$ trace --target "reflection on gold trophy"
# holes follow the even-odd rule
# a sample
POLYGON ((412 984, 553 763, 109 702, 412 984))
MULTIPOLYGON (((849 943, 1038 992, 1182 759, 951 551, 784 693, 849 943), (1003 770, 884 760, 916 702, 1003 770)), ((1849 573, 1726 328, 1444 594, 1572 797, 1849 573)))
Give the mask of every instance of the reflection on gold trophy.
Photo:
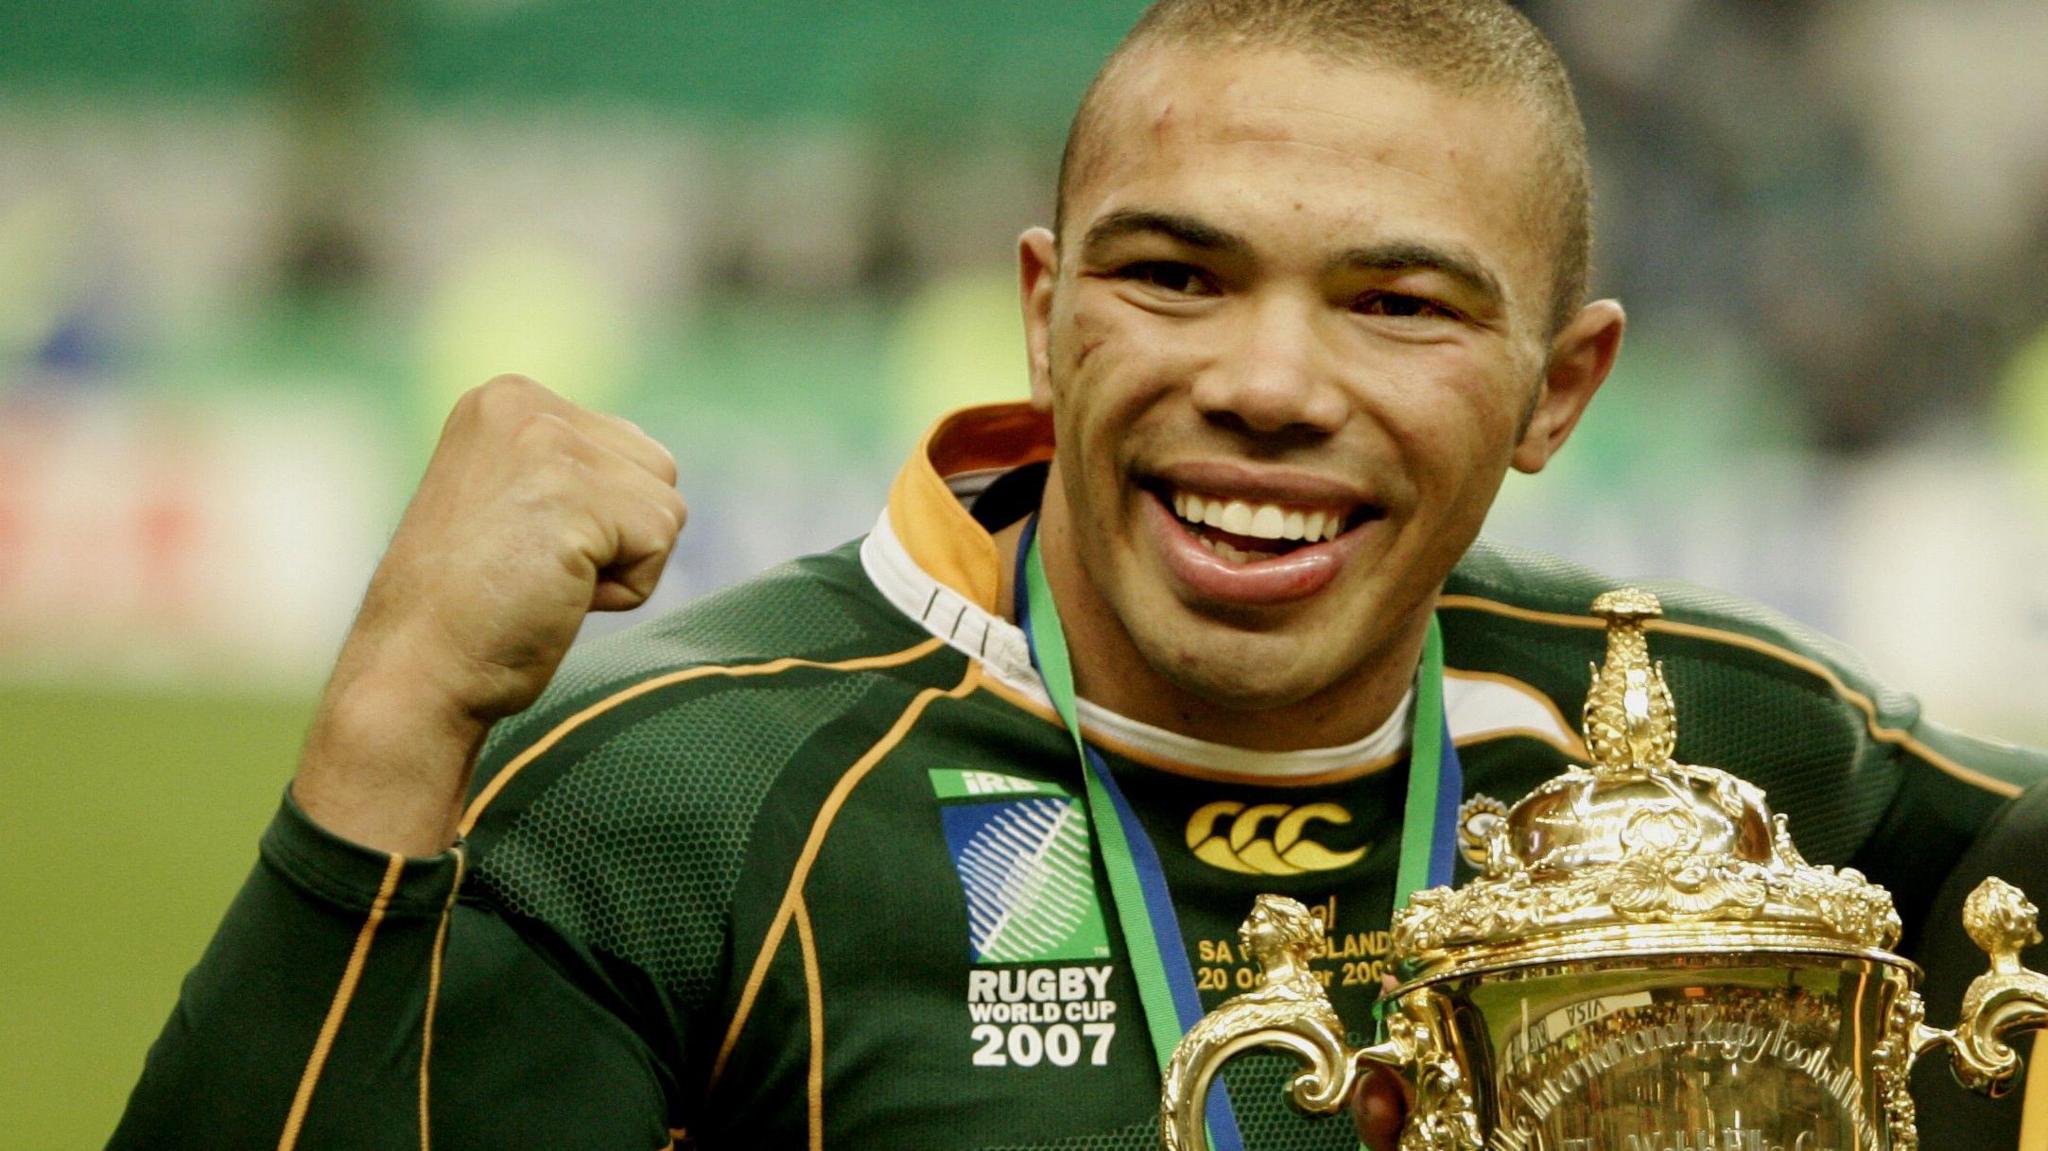
POLYGON ((1962 1083, 1994 1096, 2009 1088, 2021 1064, 2008 1039, 2048 1024, 2048 978, 2019 965, 2019 951, 2039 939, 2036 907, 2011 885, 1989 878, 1966 901, 1964 926, 1992 963, 1969 989, 1953 1032, 1925 1025, 1916 966, 1892 953, 1901 928, 1889 894, 1854 870, 1808 865, 1758 788, 1718 769, 1675 763, 1676 713, 1660 667, 1650 659, 1644 621, 1661 613, 1654 596, 1627 588, 1601 596, 1592 609, 1608 621, 1606 664, 1596 670, 1582 725, 1593 763, 1545 782, 1512 809, 1480 796, 1461 809, 1461 848, 1482 874, 1464 887, 1420 891, 1393 920, 1394 955, 1411 979, 1390 993, 1382 1042, 1354 1050, 1307 959, 1322 948, 1323 925, 1295 900, 1261 895, 1240 935, 1263 969, 1262 984, 1208 1014, 1181 1042, 1167 1071, 1162 1100, 1162 1145, 1169 1151, 1205 1149, 1203 1110, 1211 1081, 1225 1059, 1259 1046, 1292 1052, 1304 1066, 1290 1088, 1295 1105, 1312 1113, 1335 1113, 1372 1066, 1388 1067, 1413 1085, 1415 1097, 1400 1151, 1908 1151, 1919 1147, 1907 1078, 1915 1059, 1946 1044, 1962 1083))

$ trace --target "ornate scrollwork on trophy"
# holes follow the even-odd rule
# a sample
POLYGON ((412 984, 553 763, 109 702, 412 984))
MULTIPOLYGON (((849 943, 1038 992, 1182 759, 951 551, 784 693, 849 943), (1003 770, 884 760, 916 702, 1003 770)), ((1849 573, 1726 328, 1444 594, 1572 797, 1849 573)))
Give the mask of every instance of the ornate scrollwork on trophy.
POLYGON ((1464 887, 1419 893, 1393 926, 1396 950, 1420 956, 1551 932, 1612 925, 1751 922, 1794 929, 1810 928, 1878 949, 1895 945, 1901 928, 1889 895, 1853 870, 1811 866, 1799 854, 1782 819, 1771 816, 1761 789, 1723 771, 1674 762, 1677 735, 1675 706, 1659 665, 1650 659, 1645 622, 1662 614, 1654 595, 1624 588, 1596 599, 1593 610, 1608 619, 1606 662, 1595 669, 1583 716, 1593 766, 1568 770, 1536 788, 1513 812, 1489 797, 1475 797, 1462 808, 1461 848, 1483 873, 1464 887))
POLYGON ((2020 1066, 2019 1056, 2005 1040, 2006 1033, 2048 1025, 2048 977, 2022 967, 2019 956, 2024 948, 2040 941, 2037 907, 2014 886, 1992 876, 1981 883, 1966 900, 1963 913, 1966 933, 1990 958, 1991 970, 1975 979, 1965 992, 1959 1023, 1953 1034, 1957 1078, 1967 1085, 1995 1096, 2007 1090, 2020 1066))
POLYGON ((1633 922, 1669 922, 1714 917, 1750 919, 1764 906, 1768 895, 1768 874, 1764 866, 1721 853, 1702 852, 1702 823, 1693 810, 1675 800, 1648 803, 1636 809, 1620 833, 1624 854, 1605 893, 1617 914, 1633 922))
POLYGON ((1504 822, 1509 810, 1506 804, 1489 796, 1475 795, 1461 805, 1458 815, 1458 845, 1460 853, 1470 864, 1485 874, 1494 874, 1497 866, 1503 873, 1512 867, 1512 860, 1503 854, 1497 858, 1490 852, 1496 843, 1505 844, 1505 840, 1493 834, 1504 822))
POLYGON ((1336 1111, 1369 1065, 1406 1077, 1415 1095, 1399 1151, 1598 1151, 1602 1148, 1824 1148, 1836 1151, 1917 1151, 1916 1109, 1908 1088, 1914 1061, 1946 1044, 1962 1082, 1994 1096, 2010 1086, 2021 1062, 2009 1042, 2020 1031, 2048 1027, 2048 977, 2020 966, 2020 951, 2039 940, 2036 908, 2015 888, 1990 878, 1965 903, 1965 928, 1990 958, 1990 970, 1970 986, 1953 1032, 1926 1026, 1915 967, 1892 953, 1902 926, 1889 894, 1853 869, 1809 864, 1758 788, 1720 769, 1678 763, 1674 699, 1648 649, 1648 623, 1662 611, 1654 596, 1628 588, 1599 597, 1593 609, 1608 620, 1606 663, 1596 668, 1583 716, 1591 762, 1548 779, 1512 807, 1479 795, 1460 808, 1459 850, 1480 874, 1462 887, 1421 890, 1393 917, 1392 958, 1409 981, 1390 993, 1385 1042, 1351 1051, 1319 981, 1306 970, 1322 929, 1297 902, 1262 895, 1241 936, 1266 973, 1262 986, 1225 1004, 1190 1031, 1168 1072, 1162 1141, 1173 1151, 1202 1146, 1201 1108, 1211 1076, 1232 1053, 1259 1045, 1291 1050, 1304 1064, 1293 1098, 1310 1112, 1336 1111))
POLYGON ((1289 1088, 1294 1106, 1313 1115, 1341 1110, 1364 1069, 1374 1063, 1406 1069, 1415 1087, 1415 1105, 1399 1151, 1483 1151, 1469 1073, 1437 1043, 1432 1023, 1439 1006, 1426 994, 1406 998, 1387 1015, 1387 1042, 1355 1053, 1343 1043, 1344 1028, 1309 960, 1324 949, 1325 926, 1295 899, 1261 894, 1239 932, 1240 943, 1260 967, 1260 981, 1252 990, 1232 998, 1193 1026, 1176 1049, 1166 1071, 1161 1101, 1162 1141, 1167 1151, 1204 1151, 1200 1140, 1190 1142, 1180 1133, 1198 1130, 1214 1072, 1235 1052, 1259 1046, 1288 1050, 1304 1065, 1289 1088))
POLYGON ((1593 681, 1582 714, 1583 733, 1596 770, 1618 771, 1655 768, 1670 764, 1676 747, 1675 707, 1660 666, 1649 660, 1645 621, 1662 615, 1660 602, 1645 590, 1625 588, 1603 594, 1594 600, 1592 612, 1608 620, 1606 664, 1593 668, 1593 681))
POLYGON ((1387 1014, 1390 1041, 1408 1051, 1415 1089, 1414 1109, 1402 1134, 1398 1151, 1482 1151, 1484 1145, 1470 1075, 1436 1040, 1432 1022, 1442 1007, 1431 993, 1426 991, 1407 997, 1387 1014))
POLYGON ((1885 1029, 1885 1037, 1872 1054, 1871 1061, 1880 1100, 1884 1108, 1891 1142, 1890 1151, 1917 1151, 1917 1109, 1910 1092, 1910 1071, 1916 1055, 1914 1044, 1924 1020, 1924 1004, 1917 992, 1907 991, 1894 1002, 1885 1029))
POLYGON ((1171 1132, 1189 1129, 1204 1109, 1212 1075, 1232 1053, 1254 1046, 1279 1047, 1296 1055, 1305 1066, 1290 1086, 1295 1106, 1311 1113, 1328 1113, 1342 1106, 1357 1074, 1343 1039, 1344 1028, 1309 960, 1323 949, 1326 928, 1299 901, 1275 895, 1260 895, 1239 932, 1241 947, 1258 963, 1262 978, 1255 988, 1227 1002, 1193 1026, 1176 1049, 1166 1071, 1161 1103, 1162 1132, 1171 1151, 1207 1151, 1203 1145, 1184 1146, 1171 1140, 1171 1132))

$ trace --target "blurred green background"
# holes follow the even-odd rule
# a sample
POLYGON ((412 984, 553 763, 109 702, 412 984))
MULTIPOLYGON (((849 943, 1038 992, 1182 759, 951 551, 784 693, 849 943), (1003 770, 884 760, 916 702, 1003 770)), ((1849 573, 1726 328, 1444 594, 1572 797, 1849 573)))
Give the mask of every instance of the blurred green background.
MULTIPOLYGON (((0 3, 0 834, 0 1148, 87 1148, 103 1141, 187 970, 248 866, 349 613, 454 395, 509 369, 639 422, 678 453, 693 520, 652 611, 864 530, 917 430, 948 406, 1023 394, 1010 250, 1018 228, 1046 219, 1065 118, 1139 4, 638 0, 66 0, 0 3)), ((2048 94, 2029 47, 2048 41, 2048 10, 2032 3, 1561 1, 1527 6, 1574 63, 1600 185, 1598 287, 1627 301, 1633 322, 1623 366, 1556 469, 1506 489, 1488 531, 1624 574, 1680 577, 1754 596, 1848 639, 1949 723, 2004 738, 2048 743, 2048 139, 2026 117, 2048 94)))

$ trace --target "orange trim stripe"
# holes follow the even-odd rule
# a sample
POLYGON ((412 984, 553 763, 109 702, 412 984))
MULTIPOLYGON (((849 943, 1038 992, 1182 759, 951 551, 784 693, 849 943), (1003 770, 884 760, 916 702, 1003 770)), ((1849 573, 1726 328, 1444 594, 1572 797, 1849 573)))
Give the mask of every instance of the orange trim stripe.
POLYGON ((1050 458, 1053 451, 1051 417, 1022 402, 963 409, 936 422, 892 483, 887 508, 890 525, 918 567, 984 610, 995 611, 1002 574, 995 542, 949 489, 945 476, 959 472, 1007 469, 1050 458))
POLYGON ((490 803, 519 772, 576 729, 596 717, 624 703, 665 687, 714 674, 741 677, 775 674, 798 667, 838 671, 855 671, 889 667, 911 662, 945 645, 943 638, 935 637, 897 652, 830 663, 788 657, 753 665, 721 666, 706 665, 680 670, 637 683, 589 706, 566 719, 506 764, 470 804, 457 829, 459 835, 467 836, 490 803))
POLYGON ((717 1083, 747 1021, 771 963, 800 902, 802 889, 834 819, 856 785, 906 736, 926 708, 938 698, 960 699, 973 692, 981 679, 980 663, 971 660, 963 677, 952 689, 925 688, 913 698, 888 731, 843 773, 817 813, 794 868, 775 917, 759 950, 709 1077, 709 1086, 717 1083))
MULTIPOLYGON (((1819 662, 1769 642, 1735 632, 1665 619, 1654 619, 1646 623, 1650 630, 1726 644, 1779 660, 1823 680, 1840 697, 1863 712, 1869 734, 1878 741, 1907 749, 1951 777, 2006 798, 2017 796, 2024 788, 1971 769, 1935 751, 1903 730, 1882 725, 1873 699, 1849 687, 1832 669, 1819 662)), ((1526 621, 1586 629, 1604 629, 1604 621, 1595 617, 1537 611, 1474 596, 1448 595, 1439 598, 1441 608, 1476 610, 1526 621)))
POLYGON ((445 948, 452 912, 466 871, 466 854, 459 844, 452 848, 455 857, 455 876, 438 925, 431 955, 428 995, 424 1013, 419 1079, 420 1151, 430 1151, 429 1072, 434 1022, 442 977, 445 948))
POLYGON ((799 894, 795 907, 795 921, 802 959, 806 986, 810 1046, 806 1087, 810 1151, 823 1151, 823 1080, 825 1033, 821 979, 815 942, 806 904, 799 894))
POLYGON ((341 980, 305 1067, 278 1144, 278 1151, 292 1151, 300 1134, 312 1096, 365 965, 374 937, 398 884, 405 860, 402 855, 392 854, 389 859, 383 878, 363 926, 359 932, 341 980))

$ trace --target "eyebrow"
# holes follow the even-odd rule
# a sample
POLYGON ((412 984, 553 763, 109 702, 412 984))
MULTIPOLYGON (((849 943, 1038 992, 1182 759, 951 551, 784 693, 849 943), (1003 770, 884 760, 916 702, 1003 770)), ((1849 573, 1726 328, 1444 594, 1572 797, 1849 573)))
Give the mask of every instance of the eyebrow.
POLYGON ((1124 209, 1107 215, 1090 227, 1083 240, 1083 251, 1090 251, 1127 236, 1146 234, 1164 235, 1190 247, 1202 250, 1230 254, 1244 254, 1250 251, 1250 244, 1242 237, 1192 217, 1146 209, 1124 209))
MULTIPOLYGON (((1506 299, 1498 278, 1475 257, 1460 251, 1420 241, 1394 241, 1383 244, 1348 249, 1329 260, 1326 268, 1384 272, 1427 270, 1445 275, 1497 307, 1506 299)), ((1252 246, 1245 238, 1194 217, 1149 209, 1122 209, 1104 217, 1089 228, 1082 242, 1083 252, 1091 252, 1116 240, 1135 235, 1162 235, 1199 250, 1235 255, 1249 255, 1252 246)))
POLYGON ((1466 254, 1425 243, 1398 241, 1380 245, 1351 249, 1339 254, 1329 262, 1329 268, 1385 272, 1420 270, 1435 271, 1452 279, 1494 304, 1503 303, 1505 296, 1497 278, 1476 259, 1466 254))

